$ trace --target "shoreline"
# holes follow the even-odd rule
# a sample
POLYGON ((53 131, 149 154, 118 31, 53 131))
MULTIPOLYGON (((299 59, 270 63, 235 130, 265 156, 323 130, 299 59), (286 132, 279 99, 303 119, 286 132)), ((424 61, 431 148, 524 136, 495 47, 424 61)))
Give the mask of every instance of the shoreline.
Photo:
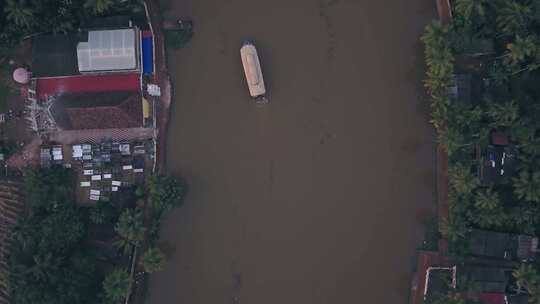
POLYGON ((168 72, 165 41, 162 26, 163 20, 160 9, 160 5, 158 0, 147 0, 145 2, 148 12, 148 17, 154 33, 155 41, 155 61, 156 69, 154 79, 161 89, 161 95, 159 101, 156 105, 156 137, 156 165, 155 172, 159 174, 163 172, 166 160, 167 129, 169 124, 172 99, 172 88, 169 71, 168 72))

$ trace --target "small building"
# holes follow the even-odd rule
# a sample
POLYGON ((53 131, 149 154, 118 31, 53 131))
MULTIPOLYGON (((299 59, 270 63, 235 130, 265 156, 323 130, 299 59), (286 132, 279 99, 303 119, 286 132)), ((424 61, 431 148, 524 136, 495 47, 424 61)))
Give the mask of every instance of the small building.
POLYGON ((38 35, 33 38, 32 45, 32 78, 44 78, 73 76, 91 73, 118 72, 131 72, 139 70, 139 55, 140 51, 139 32, 136 27, 124 28, 100 30, 83 30, 75 33, 52 35, 38 35))
POLYGON ((530 261, 535 259, 538 248, 538 238, 534 236, 513 234, 483 230, 473 229, 470 234, 469 239, 469 247, 471 255, 481 257, 520 261, 530 261))

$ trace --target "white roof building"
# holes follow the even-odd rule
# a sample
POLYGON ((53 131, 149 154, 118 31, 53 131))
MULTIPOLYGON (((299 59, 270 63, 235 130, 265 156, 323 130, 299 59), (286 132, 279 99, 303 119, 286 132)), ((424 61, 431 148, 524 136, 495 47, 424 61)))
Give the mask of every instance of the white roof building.
POLYGON ((79 72, 119 71, 122 70, 136 70, 138 67, 138 46, 136 28, 130 28, 128 29, 102 30, 92 31, 88 31, 88 42, 79 42, 77 45, 77 59, 79 72))

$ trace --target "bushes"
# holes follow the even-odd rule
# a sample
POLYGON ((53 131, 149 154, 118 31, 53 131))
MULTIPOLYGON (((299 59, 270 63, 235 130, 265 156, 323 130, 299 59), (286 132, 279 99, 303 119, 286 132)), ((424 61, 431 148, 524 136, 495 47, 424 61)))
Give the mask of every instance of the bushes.
POLYGON ((186 47, 192 38, 193 37, 193 33, 191 29, 186 29, 182 30, 166 30, 165 33, 165 40, 167 48, 176 49, 178 49, 186 47))

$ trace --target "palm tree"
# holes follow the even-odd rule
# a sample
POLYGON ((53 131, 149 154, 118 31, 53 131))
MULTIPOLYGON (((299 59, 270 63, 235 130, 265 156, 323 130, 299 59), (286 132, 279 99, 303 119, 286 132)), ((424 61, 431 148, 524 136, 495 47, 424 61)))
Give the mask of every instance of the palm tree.
POLYGON ((84 7, 88 9, 93 13, 97 15, 103 14, 104 13, 110 9, 115 3, 115 1, 113 0, 86 0, 84 4, 84 7))
POLYGON ((503 35, 508 36, 513 36, 517 34, 521 34, 526 32, 527 26, 532 17, 533 12, 530 6, 526 4, 522 4, 514 0, 502 0, 498 2, 497 9, 497 15, 496 20, 497 26, 499 30, 503 35))
POLYGON ((459 221, 454 217, 453 217, 448 220, 444 220, 439 228, 441 235, 445 237, 448 241, 452 242, 456 242, 461 239, 465 238, 467 231, 467 229, 465 225, 459 221))
POLYGON ((141 259, 141 263, 143 267, 146 272, 151 273, 162 270, 164 266, 165 261, 165 257, 161 251, 159 249, 155 248, 149 248, 144 254, 141 259))
POLYGON ((145 229, 143 225, 143 219, 142 214, 140 211, 133 209, 126 209, 120 216, 119 220, 114 230, 119 234, 121 238, 134 245, 138 245, 144 238, 145 229))
POLYGON ((515 41, 513 43, 509 43, 506 47, 508 51, 508 57, 510 62, 509 63, 517 66, 526 61, 529 57, 534 57, 538 50, 537 44, 537 40, 533 35, 529 35, 524 38, 517 34, 515 41))
POLYGON ((488 105, 489 107, 486 112, 491 120, 491 127, 497 128, 500 127, 512 127, 519 119, 519 106, 513 99, 512 101, 503 103, 489 103, 488 105))
POLYGON ((489 1, 483 0, 457 0, 455 3, 455 11, 459 14, 463 16, 467 19, 471 19, 474 15, 482 17, 486 15, 486 7, 489 1))
POLYGON ((522 170, 517 178, 513 178, 514 186, 514 192, 516 196, 520 199, 532 202, 539 203, 540 201, 540 172, 531 172, 527 170, 522 170))
POLYGON ((454 153, 467 146, 470 146, 472 143, 468 142, 463 133, 452 125, 447 128, 438 138, 438 143, 442 145, 445 149, 449 156, 453 155, 454 153))
POLYGON ((26 5, 26 0, 7 0, 6 7, 5 5, 4 11, 6 15, 7 20, 14 22, 18 26, 25 28, 29 28, 32 23, 34 13, 32 9, 26 5))
POLYGON ((121 237, 120 237, 116 239, 113 244, 119 251, 125 255, 130 255, 135 245, 131 241, 121 237))
POLYGON ((33 261, 34 263, 28 270, 36 280, 41 281, 47 281, 52 275, 57 274, 61 263, 61 259, 54 257, 52 253, 48 253, 46 254, 38 254, 33 257, 33 261))
POLYGON ((181 204, 185 191, 185 187, 173 177, 169 176, 156 175, 150 179, 149 188, 149 200, 153 209, 159 216, 163 213, 168 211, 175 207, 177 207, 181 204))
POLYGON ((485 210, 492 210, 500 206, 500 201, 498 193, 493 191, 492 188, 486 188, 488 189, 481 190, 476 193, 475 198, 475 205, 478 209, 485 210))
POLYGON ((449 182, 451 189, 455 191, 459 195, 469 195, 479 186, 480 182, 478 178, 474 175, 472 173, 469 167, 461 164, 457 164, 449 167, 448 173, 449 177, 449 182))
POLYGON ((121 269, 116 269, 110 273, 106 276, 103 282, 104 295, 105 299, 108 303, 117 303, 125 298, 129 288, 131 284, 131 279, 128 273, 121 269))

